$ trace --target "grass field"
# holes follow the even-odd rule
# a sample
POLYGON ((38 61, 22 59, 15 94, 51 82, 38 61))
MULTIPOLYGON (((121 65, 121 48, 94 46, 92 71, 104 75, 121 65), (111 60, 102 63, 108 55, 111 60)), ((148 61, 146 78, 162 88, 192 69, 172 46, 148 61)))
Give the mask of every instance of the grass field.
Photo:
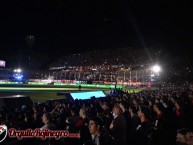
MULTIPOLYGON (((66 96, 57 96, 57 92, 75 92, 79 91, 77 87, 69 86, 58 86, 36 85, 0 85, 0 96, 4 96, 19 95, 24 95, 29 96, 32 100, 34 102, 43 102, 47 100, 63 99, 66 96)), ((101 90, 105 92, 107 94, 109 90, 110 89, 102 88, 87 88, 85 87, 80 90, 82 91, 92 91, 101 90)), ((135 91, 136 92, 141 91, 138 89, 132 89, 128 90, 131 92, 135 91)), ((128 89, 123 89, 126 90, 128 89)))

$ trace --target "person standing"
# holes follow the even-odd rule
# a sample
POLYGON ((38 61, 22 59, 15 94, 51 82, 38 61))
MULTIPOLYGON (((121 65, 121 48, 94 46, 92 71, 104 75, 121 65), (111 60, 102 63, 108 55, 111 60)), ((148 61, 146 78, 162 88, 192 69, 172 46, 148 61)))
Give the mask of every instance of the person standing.
POLYGON ((80 92, 81 90, 81 85, 78 86, 79 90, 80 92))
POLYGON ((125 117, 122 114, 122 109, 118 106, 114 106, 113 111, 113 116, 114 118, 111 124, 110 123, 110 127, 109 127, 112 134, 112 136, 115 140, 115 143, 118 145, 127 145, 126 132, 127 134, 127 125, 125 117))
POLYGON ((50 130, 55 130, 56 128, 55 124, 52 123, 52 118, 50 113, 44 113, 42 119, 42 121, 45 125, 39 129, 43 130, 47 129, 50 130))
POLYGON ((140 106, 139 108, 138 115, 141 121, 141 122, 138 126, 135 131, 134 138, 134 145, 149 145, 151 143, 153 127, 151 121, 150 123, 151 114, 150 109, 146 106, 140 106))
POLYGON ((98 117, 92 117, 91 119, 90 117, 89 125, 90 139, 85 142, 84 145, 115 145, 115 141, 114 140, 109 134, 107 130, 107 128, 106 130, 104 126, 103 128, 103 123, 102 119, 101 119, 98 117))

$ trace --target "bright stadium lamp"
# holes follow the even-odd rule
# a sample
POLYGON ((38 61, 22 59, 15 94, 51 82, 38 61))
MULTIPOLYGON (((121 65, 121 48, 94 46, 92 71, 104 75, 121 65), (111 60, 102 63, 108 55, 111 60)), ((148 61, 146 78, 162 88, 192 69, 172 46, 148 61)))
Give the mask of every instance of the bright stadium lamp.
POLYGON ((17 73, 21 73, 22 71, 20 68, 18 69, 14 69, 14 72, 17 73))
POLYGON ((158 65, 156 65, 152 67, 152 71, 156 73, 159 73, 161 71, 161 67, 158 65))
POLYGON ((22 70, 21 69, 17 69, 17 71, 19 74, 22 70))

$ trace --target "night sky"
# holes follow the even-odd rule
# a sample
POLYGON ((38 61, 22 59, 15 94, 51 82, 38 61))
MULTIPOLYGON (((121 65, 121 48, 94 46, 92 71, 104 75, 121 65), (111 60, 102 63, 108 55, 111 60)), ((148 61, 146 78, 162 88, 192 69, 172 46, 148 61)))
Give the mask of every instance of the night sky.
POLYGON ((29 58, 28 55, 29 53, 32 59, 43 64, 53 61, 62 56, 71 54, 84 52, 88 50, 111 48, 123 48, 132 47, 136 49, 153 48, 168 52, 171 56, 176 56, 180 58, 192 56, 193 42, 193 6, 187 1, 183 1, 170 3, 155 1, 143 1, 135 0, 130 2, 126 0, 55 0, 51 1, 39 0, 29 0, 23 1, 19 0, 7 1, 0 1, 0 60, 5 60, 8 67, 19 65, 23 65, 29 58), (35 35, 35 42, 34 44, 30 49, 25 38, 28 35, 35 35))

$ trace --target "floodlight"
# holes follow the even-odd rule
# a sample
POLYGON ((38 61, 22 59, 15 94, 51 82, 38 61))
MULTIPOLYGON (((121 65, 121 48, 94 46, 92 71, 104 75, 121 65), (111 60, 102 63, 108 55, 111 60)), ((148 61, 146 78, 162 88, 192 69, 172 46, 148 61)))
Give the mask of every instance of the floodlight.
POLYGON ((16 71, 20 73, 22 70, 20 69, 16 69, 18 70, 16 71))
POLYGON ((14 72, 19 73, 23 72, 22 71, 20 68, 18 69, 14 69, 14 72))
POLYGON ((158 65, 156 65, 152 67, 152 71, 156 73, 159 73, 161 71, 161 67, 158 65))

